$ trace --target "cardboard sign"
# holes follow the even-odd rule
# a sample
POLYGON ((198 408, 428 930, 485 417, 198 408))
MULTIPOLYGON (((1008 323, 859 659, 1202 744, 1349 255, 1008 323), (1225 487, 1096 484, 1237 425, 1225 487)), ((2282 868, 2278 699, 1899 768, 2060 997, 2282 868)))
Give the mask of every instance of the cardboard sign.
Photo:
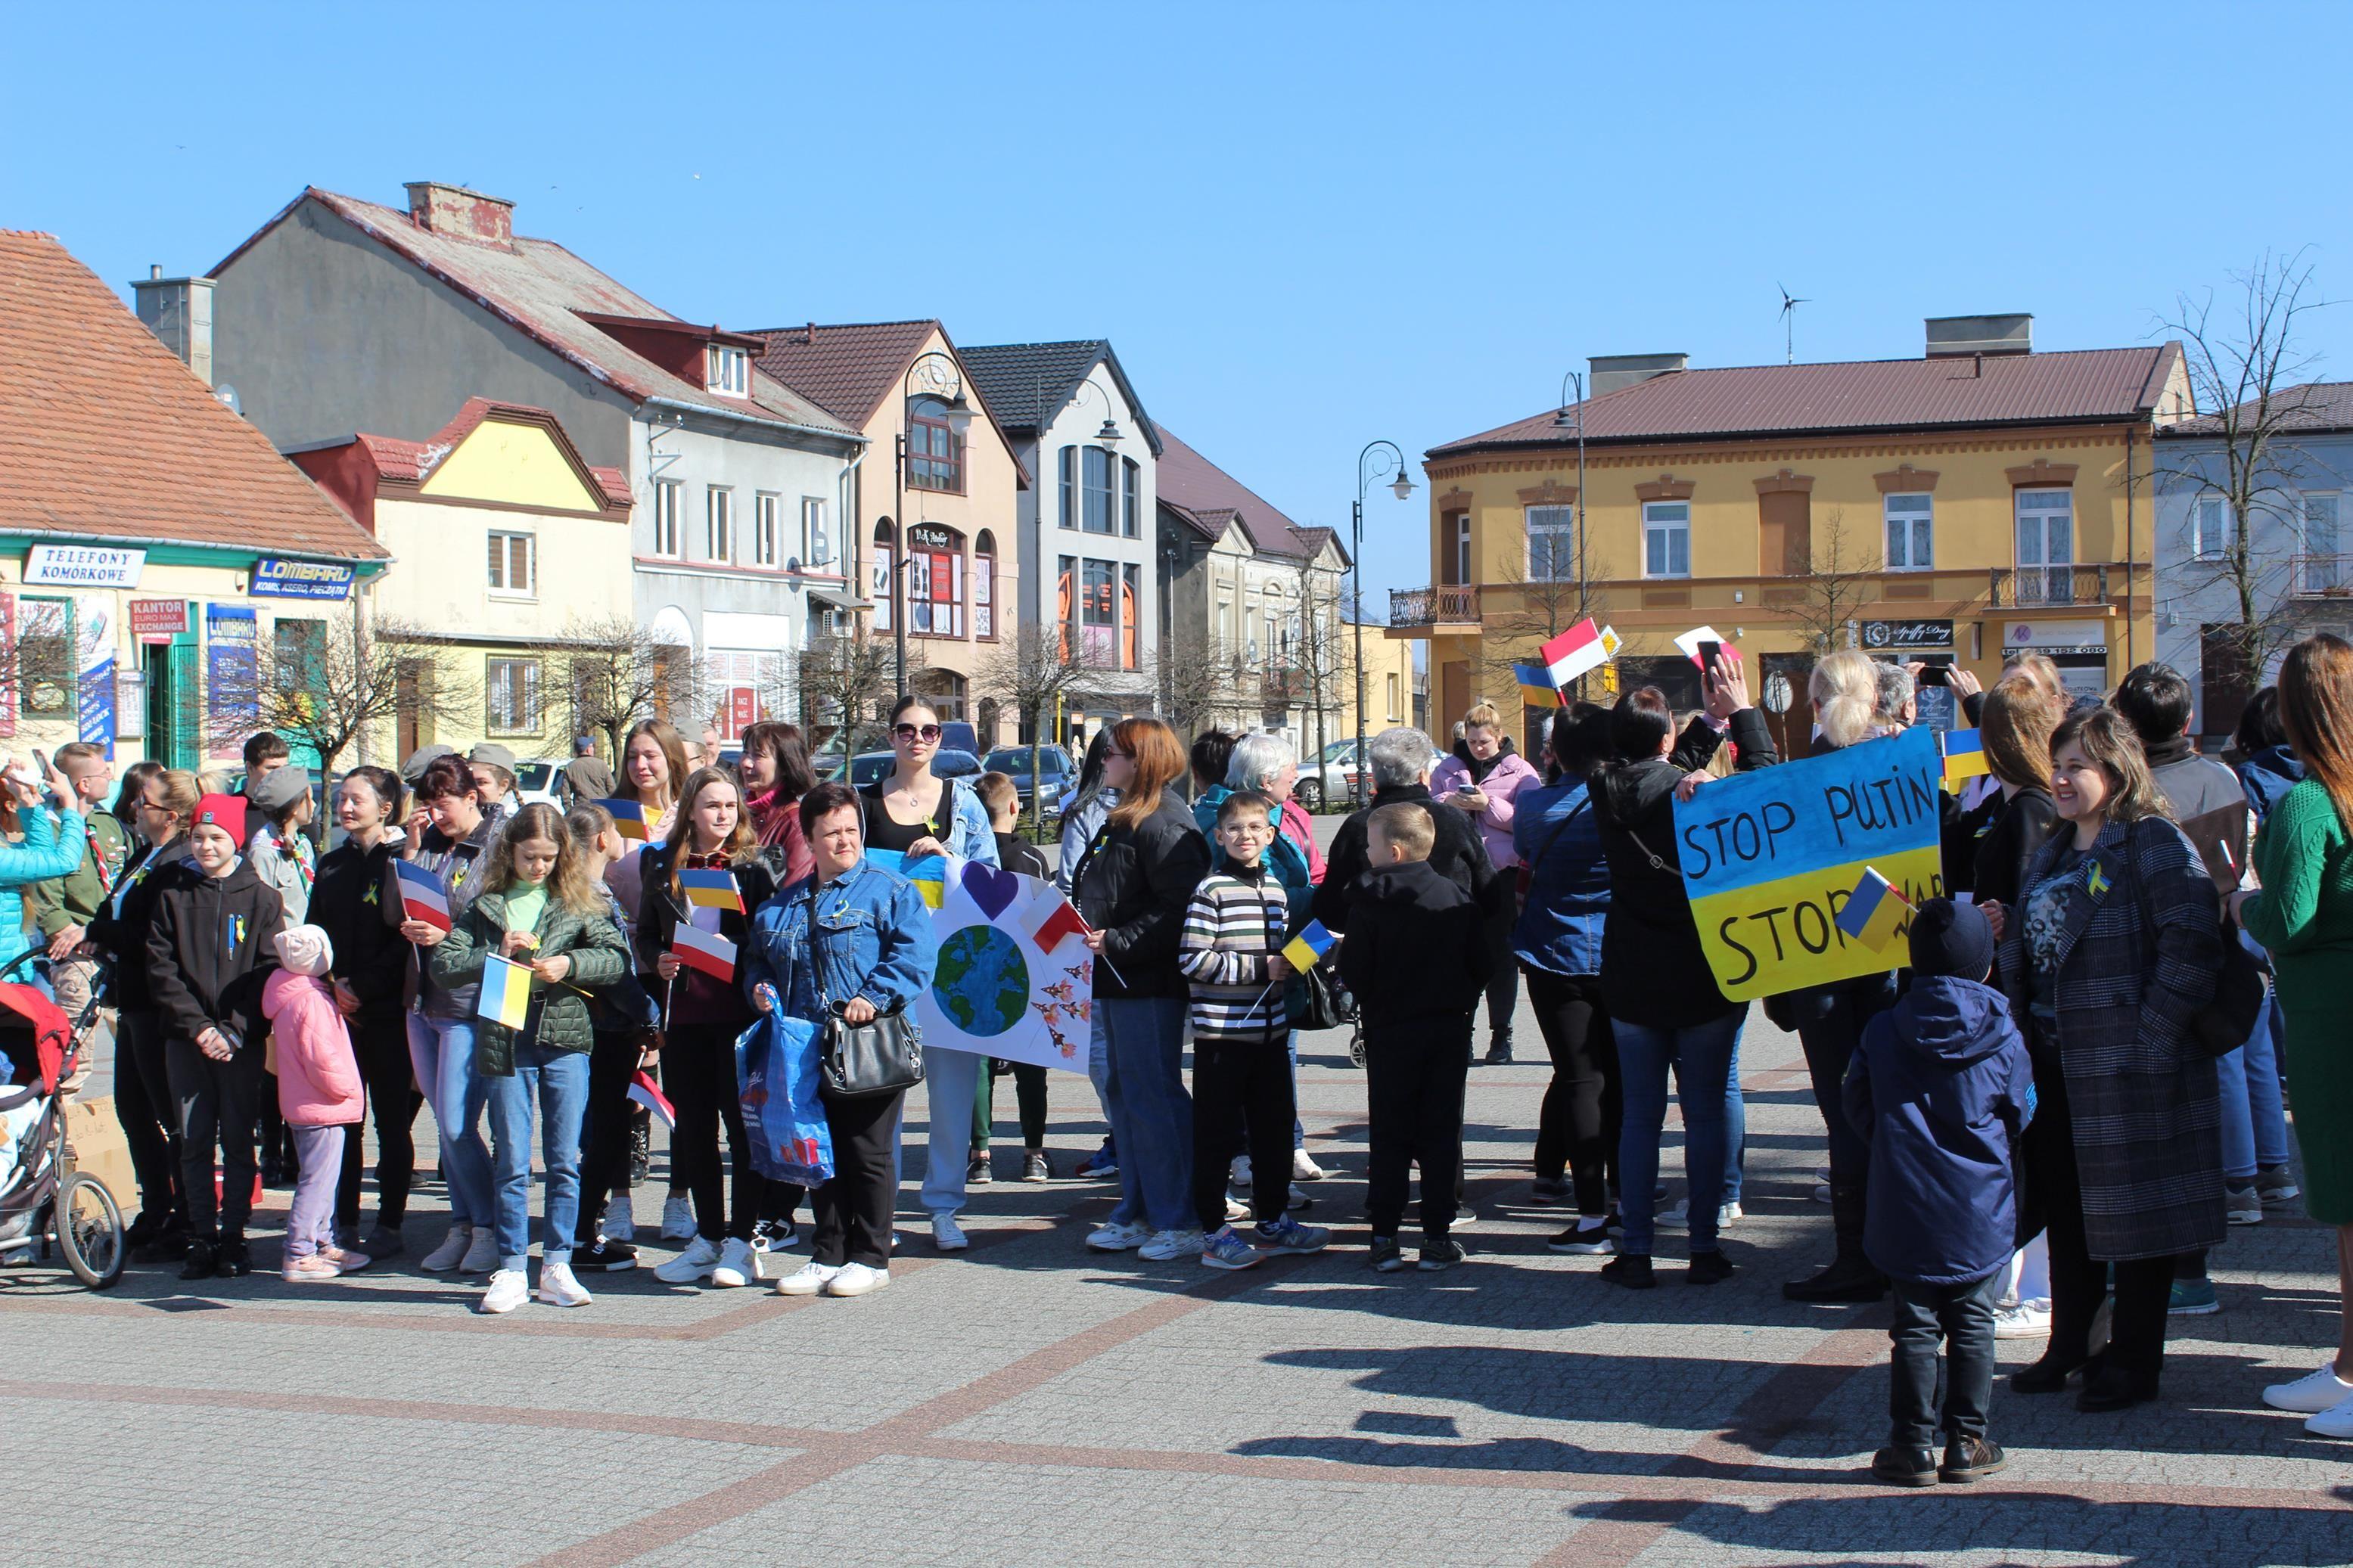
POLYGON ((1913 904, 1942 894, 1939 825, 1941 758, 1935 733, 1915 727, 1900 735, 1704 784, 1675 808, 1675 833, 1683 879, 1707 961, 1726 998, 1742 1001, 1885 971, 1902 963, 1902 950, 1876 951, 1838 929, 1838 916, 1869 867, 1876 869, 1913 904))
POLYGON ((933 918, 940 952, 932 986, 917 1000, 915 1011, 927 1047, 954 1049, 1082 1073, 1088 1069, 1089 1021, 1092 997, 1092 955, 1083 943, 1084 924, 1061 913, 1071 906, 1050 882, 977 863, 931 857, 910 864, 941 868, 943 898, 933 918))

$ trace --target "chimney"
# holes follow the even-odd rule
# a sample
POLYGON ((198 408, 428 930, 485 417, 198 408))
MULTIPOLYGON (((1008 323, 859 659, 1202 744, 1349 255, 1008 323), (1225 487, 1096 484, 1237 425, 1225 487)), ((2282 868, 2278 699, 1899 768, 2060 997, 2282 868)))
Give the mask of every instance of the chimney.
POLYGON ((1670 353, 1595 356, 1588 359, 1589 396, 1597 396, 1664 374, 1687 369, 1688 353, 1670 353))
POLYGON ((459 186, 431 182, 413 182, 404 185, 409 199, 409 216, 419 226, 438 235, 512 247, 512 202, 459 186))
POLYGON ((1926 357, 1931 359, 1977 356, 2018 356, 2031 353, 2031 314, 1994 314, 1925 319, 1926 357))
POLYGON ((214 385, 213 352, 213 279, 199 277, 164 278, 160 265, 152 265, 149 278, 132 281, 137 318, 201 378, 207 389, 214 385))

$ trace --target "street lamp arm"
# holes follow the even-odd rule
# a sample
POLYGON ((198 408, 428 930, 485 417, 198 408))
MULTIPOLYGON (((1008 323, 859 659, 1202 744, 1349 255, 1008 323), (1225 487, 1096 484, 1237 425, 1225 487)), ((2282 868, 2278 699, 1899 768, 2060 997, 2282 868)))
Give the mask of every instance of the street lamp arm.
POLYGON ((1400 448, 1392 441, 1376 440, 1367 444, 1360 452, 1358 465, 1358 498, 1362 500, 1374 481, 1392 476, 1403 480, 1407 473, 1407 461, 1400 448), (1382 461, 1368 471, 1366 464, 1377 453, 1382 461))

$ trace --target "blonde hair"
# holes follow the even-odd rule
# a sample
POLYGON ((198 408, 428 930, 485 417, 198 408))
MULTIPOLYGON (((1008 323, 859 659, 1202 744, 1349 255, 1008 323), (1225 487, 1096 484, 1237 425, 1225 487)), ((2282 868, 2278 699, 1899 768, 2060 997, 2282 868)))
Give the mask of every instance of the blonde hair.
POLYGON ((578 916, 603 914, 607 907, 602 885, 589 876, 564 815, 551 805, 532 802, 509 819, 496 837, 485 870, 484 890, 504 894, 522 881, 514 865, 514 845, 528 841, 545 841, 556 845, 557 856, 544 886, 552 900, 578 916))
POLYGON ((714 853, 724 853, 732 868, 757 857, 761 845, 752 827, 739 782, 732 772, 716 766, 698 769, 687 781, 677 800, 664 847, 670 862, 669 887, 673 899, 683 904, 685 898, 681 873, 687 855, 692 850, 692 811, 702 794, 714 787, 725 787, 735 795, 738 815, 733 829, 714 853))
POLYGON ((1875 661, 1859 649, 1841 649, 1823 658, 1815 666, 1809 681, 1809 695, 1823 736, 1833 747, 1843 748, 1874 737, 1878 694, 1878 678, 1875 661))
POLYGON ((160 802, 174 816, 180 831, 185 831, 191 822, 205 792, 199 783, 198 774, 187 770, 167 769, 153 782, 161 785, 159 793, 160 802))
POLYGON ((2057 714, 2063 717, 2069 704, 2069 698, 2055 663, 2047 656, 2031 650, 2017 652, 2006 660, 2003 674, 2005 679, 2013 675, 2023 675, 2055 703, 2057 714))
POLYGON ((1493 705, 1482 700, 1472 708, 1465 713, 1461 721, 1465 731, 1473 728, 1501 729, 1502 721, 1501 714, 1493 705))
POLYGON ((2049 789, 2052 763, 2051 737, 2061 715, 2049 692, 2029 672, 2021 671, 2002 678, 1986 696, 1979 721, 1982 745, 1990 772, 1999 782, 2021 788, 2032 786, 2049 789))
POLYGON ((1367 823, 1368 835, 1378 835, 1383 842, 1403 849, 1408 861, 1427 860, 1434 848, 1436 833, 1434 822, 1428 809, 1415 802, 1394 802, 1373 810, 1367 823))

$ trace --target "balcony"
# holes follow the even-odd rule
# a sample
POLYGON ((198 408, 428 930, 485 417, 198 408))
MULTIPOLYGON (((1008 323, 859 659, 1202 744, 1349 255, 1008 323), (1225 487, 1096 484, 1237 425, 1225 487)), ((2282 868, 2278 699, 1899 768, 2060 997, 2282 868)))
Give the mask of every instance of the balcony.
POLYGON ((1420 588, 1390 590, 1389 636, 1428 636, 1431 631, 1459 629, 1476 632, 1480 625, 1476 588, 1466 585, 1441 585, 1420 588))
POLYGON ((2110 598, 2110 566, 2101 563, 1989 569, 1989 606, 1995 608, 2044 608, 2055 606, 2103 605, 2110 598))
POLYGON ((2290 596, 2296 598, 2353 599, 2353 554, 2297 555, 2290 561, 2290 596))

